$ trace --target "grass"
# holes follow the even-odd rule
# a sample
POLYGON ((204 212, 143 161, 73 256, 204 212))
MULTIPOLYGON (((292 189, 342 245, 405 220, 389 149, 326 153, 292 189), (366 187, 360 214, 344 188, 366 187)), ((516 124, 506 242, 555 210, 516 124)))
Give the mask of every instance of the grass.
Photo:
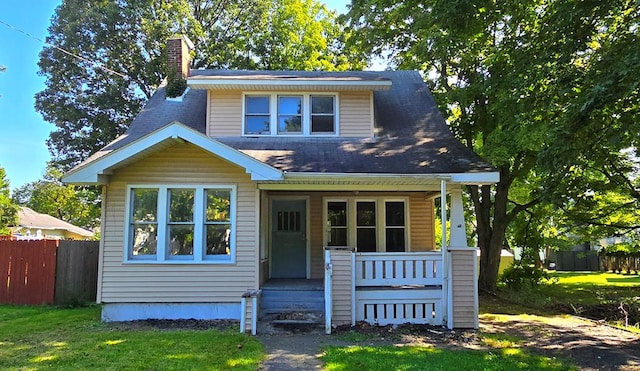
POLYGON ((247 335, 232 332, 180 330, 165 331, 152 329, 141 329, 125 328, 102 323, 99 318, 100 307, 64 309, 49 307, 27 307, 1 305, 0 310, 0 363, 3 369, 38 370, 43 369, 106 369, 131 370, 146 369, 181 370, 197 369, 207 370, 234 369, 255 370, 264 357, 264 349, 261 343, 247 335))
POLYGON ((618 313, 617 306, 624 302, 627 307, 636 308, 640 307, 640 276, 601 272, 549 272, 551 279, 546 283, 533 288, 525 286, 519 291, 510 290, 506 288, 500 288, 496 297, 482 295, 480 302, 480 313, 489 314, 501 313, 514 315, 526 313, 541 316, 564 313, 586 316, 592 318, 601 319, 603 315, 610 320, 610 324, 633 332, 640 333, 640 324, 636 324, 633 316, 629 317, 631 326, 624 326, 621 320, 612 320, 610 316, 614 316, 618 313))
POLYGON ((580 305, 591 305, 607 303, 612 300, 626 299, 636 297, 640 295, 640 276, 636 275, 625 275, 613 273, 595 272, 551 272, 550 277, 557 279, 557 283, 553 284, 544 285, 540 288, 542 294, 552 298, 557 303, 580 305))
POLYGON ((390 346, 380 347, 354 346, 350 347, 330 347, 326 349, 323 358, 325 362, 325 369, 330 371, 351 370, 449 370, 457 369, 462 370, 576 370, 574 366, 558 359, 535 355, 516 347, 507 346, 488 351, 460 350, 456 351, 429 347, 417 347, 413 346, 399 347, 390 346))
MULTIPOLYGON (((515 291, 504 288, 498 290, 498 296, 508 301, 508 305, 516 312, 523 308, 530 312, 537 314, 551 310, 554 305, 569 305, 580 306, 617 303, 624 300, 632 300, 640 295, 640 276, 634 275, 624 275, 612 273, 596 272, 549 272, 551 279, 546 283, 534 288, 524 287, 519 291, 515 291)), ((508 309, 498 307, 505 302, 493 302, 487 299, 481 306, 481 311, 490 312, 508 309)))

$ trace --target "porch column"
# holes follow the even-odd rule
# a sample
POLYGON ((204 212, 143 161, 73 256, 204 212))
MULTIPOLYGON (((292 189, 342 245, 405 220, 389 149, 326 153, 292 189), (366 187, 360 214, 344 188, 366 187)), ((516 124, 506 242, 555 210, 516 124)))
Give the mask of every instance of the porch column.
POLYGON ((450 230, 449 247, 467 247, 466 225, 465 224, 461 189, 458 188, 450 190, 451 203, 450 220, 450 230))
POLYGON ((447 242, 447 230, 446 226, 447 220, 447 204, 446 200, 447 188, 446 179, 441 179, 441 188, 440 193, 441 197, 441 243, 442 265, 442 305, 443 319, 448 322, 449 310, 450 310, 449 299, 449 276, 450 266, 448 262, 449 256, 447 242))

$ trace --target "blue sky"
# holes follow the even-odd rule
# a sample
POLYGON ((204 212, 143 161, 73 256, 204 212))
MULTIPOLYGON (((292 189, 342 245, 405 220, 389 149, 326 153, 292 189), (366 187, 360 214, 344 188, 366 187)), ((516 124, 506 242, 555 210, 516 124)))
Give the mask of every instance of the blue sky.
MULTIPOLYGON (((43 43, 0 23, 0 64, 7 67, 6 72, 0 74, 0 166, 5 169, 12 189, 40 179, 50 158, 46 143, 49 133, 54 129, 53 125, 46 123, 34 108, 34 95, 44 89, 44 78, 37 75, 38 54, 43 49, 43 43)), ((0 21, 5 22, 41 40, 45 40, 50 20, 61 0, 20 0, 4 6, 0 15, 0 21)), ((349 0, 327 0, 325 2, 329 8, 343 13, 349 0)))
MULTIPOLYGON (((54 127, 50 124, 44 122, 41 116, 34 108, 34 94, 44 88, 44 78, 37 76, 38 54, 44 46, 41 42, 0 24, 0 64, 7 67, 6 72, 0 74, 0 165, 5 169, 12 188, 17 188, 25 183, 37 180, 43 175, 46 163, 50 158, 45 142, 49 133, 54 127)), ((2 7, 0 20, 19 28, 36 37, 44 40, 51 17, 60 0, 22 0, 2 7)))

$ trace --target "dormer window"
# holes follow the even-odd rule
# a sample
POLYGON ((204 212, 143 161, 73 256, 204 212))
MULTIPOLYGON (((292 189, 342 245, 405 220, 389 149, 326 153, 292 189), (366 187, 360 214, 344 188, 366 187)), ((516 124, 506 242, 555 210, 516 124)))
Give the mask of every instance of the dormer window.
POLYGON ((288 133, 289 134, 302 134, 302 96, 278 96, 278 134, 288 133))
POLYGON ((245 96, 245 122, 244 126, 245 134, 258 134, 260 135, 269 134, 270 130, 270 96, 245 96))
POLYGON ((279 94, 275 93, 244 94, 244 122, 243 135, 302 135, 306 136, 315 135, 333 136, 338 134, 337 101, 337 94, 328 94, 316 93, 312 94, 288 93, 279 94))
POLYGON ((311 134, 335 134, 335 100, 333 96, 314 96, 316 95, 310 97, 311 101, 311 134))

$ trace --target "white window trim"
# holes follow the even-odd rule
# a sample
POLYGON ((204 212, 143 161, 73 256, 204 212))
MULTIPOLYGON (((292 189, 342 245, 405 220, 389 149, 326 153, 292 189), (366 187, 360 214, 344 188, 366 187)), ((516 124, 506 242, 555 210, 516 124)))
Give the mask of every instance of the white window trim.
POLYGON ((132 184, 127 186, 125 212, 126 212, 124 229, 125 233, 123 255, 123 262, 129 264, 236 264, 236 238, 237 222, 236 218, 237 198, 237 186, 229 184, 132 184), (173 257, 166 256, 168 252, 167 243, 168 210, 169 206, 167 194, 169 189, 195 189, 194 204, 194 235, 193 258, 187 256, 173 257), (155 259, 153 256, 133 257, 130 253, 131 234, 130 230, 132 201, 131 196, 132 190, 137 188, 158 189, 157 220, 157 245, 155 259), (205 250, 204 231, 205 227, 204 212, 204 191, 211 189, 230 189, 230 221, 231 227, 229 246, 230 252, 229 256, 207 256, 205 250))
POLYGON ((328 242, 329 226, 327 225, 328 213, 328 202, 347 202, 347 240, 348 246, 356 247, 357 237, 356 202, 376 202, 376 235, 377 241, 376 248, 376 252, 386 252, 386 229, 387 229, 385 217, 386 213, 386 202, 404 202, 405 224, 405 252, 411 251, 409 209, 409 197, 370 197, 365 196, 361 197, 329 197, 323 198, 323 246, 328 246, 328 242))
POLYGON ((339 103, 340 100, 338 92, 316 92, 282 91, 277 92, 263 91, 256 91, 254 92, 244 92, 242 95, 242 136, 249 137, 338 137, 340 132, 339 103), (246 133, 245 119, 246 115, 246 96, 269 96, 270 112, 270 134, 256 134, 246 133), (302 133, 278 133, 278 96, 302 96, 302 133), (334 97, 334 133, 311 133, 311 96, 330 96, 334 97))

